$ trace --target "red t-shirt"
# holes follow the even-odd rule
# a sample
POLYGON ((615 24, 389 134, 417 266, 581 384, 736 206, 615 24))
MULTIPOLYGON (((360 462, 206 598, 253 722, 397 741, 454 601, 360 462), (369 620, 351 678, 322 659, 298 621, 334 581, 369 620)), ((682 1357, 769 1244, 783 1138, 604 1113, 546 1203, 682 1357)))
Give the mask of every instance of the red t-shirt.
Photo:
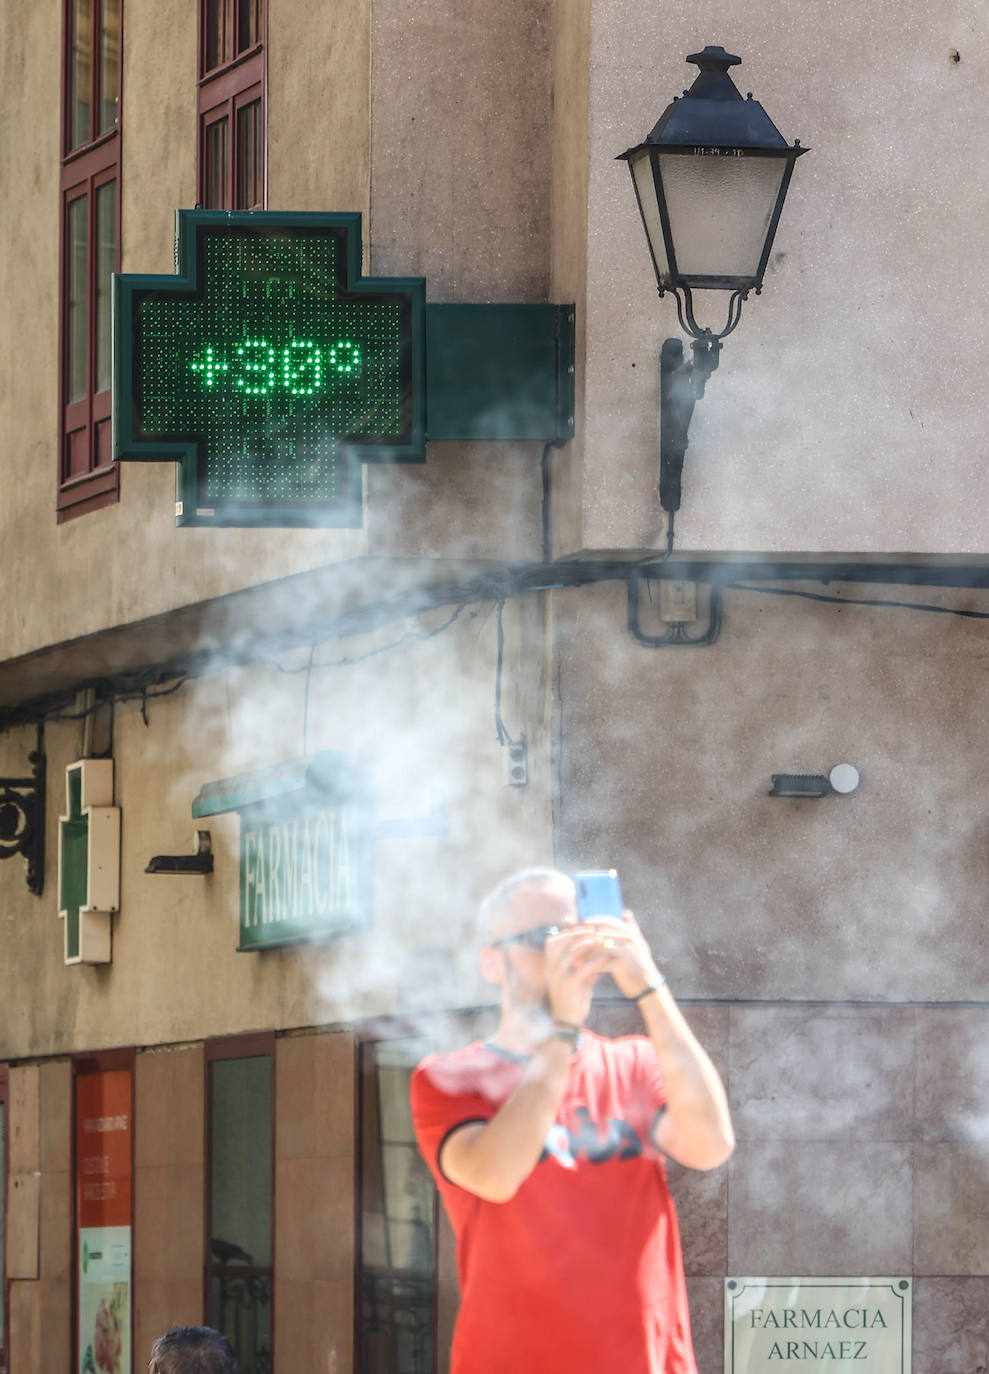
POLYGON ((607 1040, 585 1031, 572 1058, 563 1098, 539 1162, 511 1200, 500 1204, 483 1200, 443 1177, 436 1159, 450 1131, 470 1121, 488 1121, 519 1084, 525 1066, 478 1042, 450 1056, 429 1056, 417 1067, 410 1086, 413 1118, 420 1147, 441 1192, 456 1236, 461 1302, 453 1343, 451 1374, 695 1374, 678 1228, 661 1158, 650 1137, 665 1096, 652 1045, 644 1036, 607 1040))

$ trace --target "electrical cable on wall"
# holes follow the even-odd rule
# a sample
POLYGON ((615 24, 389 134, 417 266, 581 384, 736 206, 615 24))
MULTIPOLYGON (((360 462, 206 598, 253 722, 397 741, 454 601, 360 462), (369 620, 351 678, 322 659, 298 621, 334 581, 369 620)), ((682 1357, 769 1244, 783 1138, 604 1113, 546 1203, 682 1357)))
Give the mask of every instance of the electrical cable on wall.
MULTIPOLYGON (((670 549, 627 563, 544 562, 516 565, 497 575, 488 574, 432 589, 425 604, 415 605, 415 615, 453 604, 453 610, 441 624, 429 630, 412 630, 366 653, 289 668, 262 653, 263 644, 221 653, 195 653, 147 668, 82 680, 65 690, 29 697, 10 707, 0 708, 0 734, 17 726, 45 721, 79 721, 110 704, 140 701, 145 721, 149 702, 176 692, 190 679, 235 666, 262 662, 286 674, 353 665, 412 641, 432 638, 448 629, 468 607, 490 600, 503 607, 508 600, 538 591, 622 581, 635 594, 642 579, 651 593, 649 570, 669 563, 670 549), (94 690, 93 702, 82 710, 71 707, 85 688, 94 690)), ((709 581, 714 591, 726 589, 770 595, 793 596, 828 604, 903 609, 981 620, 989 619, 989 612, 881 598, 842 597, 796 589, 718 581, 702 575, 704 570, 688 562, 683 569, 684 580, 709 581)), ((857 564, 851 571, 838 566, 832 579, 818 565, 806 580, 864 582, 876 581, 857 564)), ((365 619, 382 625, 411 613, 407 606, 376 603, 366 609, 365 619)), ((981 570, 968 570, 968 581, 918 578, 919 585, 984 589, 981 570)), ((327 630, 316 644, 371 630, 354 616, 339 621, 336 634, 327 630)), ((496 724, 510 741, 501 719, 499 695, 496 724)), ((886 581, 901 581, 884 569, 886 581)))
POLYGON ((519 748, 524 740, 513 738, 505 727, 501 711, 504 646, 503 612, 505 604, 504 598, 497 603, 497 657, 495 687, 495 721, 496 735, 499 745, 519 748))
POLYGON ((727 589, 767 595, 790 596, 831 604, 844 605, 855 605, 885 608, 898 608, 978 619, 989 619, 989 612, 985 612, 921 603, 904 602, 892 599, 840 597, 827 594, 809 592, 797 589, 765 587, 736 583, 725 583, 727 589))

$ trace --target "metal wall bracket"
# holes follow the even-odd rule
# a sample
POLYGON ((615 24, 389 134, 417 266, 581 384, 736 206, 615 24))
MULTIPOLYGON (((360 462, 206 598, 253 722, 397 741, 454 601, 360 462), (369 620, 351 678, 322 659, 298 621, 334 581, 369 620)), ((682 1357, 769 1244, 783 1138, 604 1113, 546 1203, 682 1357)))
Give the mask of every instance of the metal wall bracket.
POLYGON ((642 568, 631 572, 626 580, 627 596, 627 622, 629 631, 637 642, 650 648, 671 647, 702 647, 715 643, 720 633, 722 613, 722 588, 711 584, 707 628, 699 634, 692 635, 687 632, 686 622, 675 621, 665 635, 649 635, 643 631, 640 623, 639 602, 640 586, 646 574, 642 568))
POLYGON ((823 775, 803 774, 771 774, 772 787, 768 795, 772 797, 807 798, 818 798, 829 794, 832 789, 828 777, 823 775))
POLYGON ((0 860, 20 854, 27 861, 27 887, 33 894, 40 897, 43 893, 45 857, 45 797, 46 761, 44 751, 43 724, 37 724, 37 748, 28 755, 28 762, 32 767, 32 776, 0 778, 0 860))
POLYGON ((660 375, 660 498, 663 509, 671 513, 680 509, 682 468, 688 441, 688 431, 696 401, 703 396, 707 379, 717 367, 722 344, 714 336, 692 340, 693 362, 685 362, 683 344, 679 338, 666 339, 662 345, 660 375))
POLYGON ((156 855, 151 858, 144 871, 149 874, 183 874, 204 875, 214 873, 214 860, 212 851, 211 832, 207 830, 195 830, 193 842, 193 853, 188 855, 156 855))
POLYGON ((429 440, 534 440, 562 444, 574 434, 575 306, 540 303, 426 303, 426 382, 427 436, 429 440))

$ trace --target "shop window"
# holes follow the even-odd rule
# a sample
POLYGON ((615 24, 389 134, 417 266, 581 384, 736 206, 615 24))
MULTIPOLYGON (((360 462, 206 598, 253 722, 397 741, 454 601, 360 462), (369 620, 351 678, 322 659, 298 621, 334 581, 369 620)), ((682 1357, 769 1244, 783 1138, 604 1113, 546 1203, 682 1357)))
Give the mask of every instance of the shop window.
POLYGON ((242 1374, 271 1374, 273 1345, 272 1310, 273 1287, 273 1038, 266 1036, 207 1042, 207 1115, 208 1149, 206 1323, 224 1332, 237 1352, 242 1374))
POLYGON ((360 1045, 361 1132, 361 1181, 359 1367, 366 1374, 432 1374, 436 1366, 435 1312, 437 1289, 436 1239, 438 1198, 429 1172, 417 1149, 409 1104, 409 1082, 413 1068, 434 1045, 421 1038, 367 1041, 360 1045))
POLYGON ((5 1215, 7 1192, 8 1160, 8 1070, 6 1065, 0 1065, 0 1374, 7 1374, 8 1366, 7 1348, 8 1344, 8 1288, 6 1270, 6 1219, 5 1215))
POLYGON ((263 209, 265 201, 265 87, 266 81, 263 0, 201 0, 200 16, 199 143, 199 201, 207 209, 263 209))
POLYGON ((57 510, 60 521, 118 500, 120 475, 111 455, 111 330, 110 277, 119 268, 121 0, 65 0, 66 57, 63 96, 64 130, 61 176, 61 394, 57 510))

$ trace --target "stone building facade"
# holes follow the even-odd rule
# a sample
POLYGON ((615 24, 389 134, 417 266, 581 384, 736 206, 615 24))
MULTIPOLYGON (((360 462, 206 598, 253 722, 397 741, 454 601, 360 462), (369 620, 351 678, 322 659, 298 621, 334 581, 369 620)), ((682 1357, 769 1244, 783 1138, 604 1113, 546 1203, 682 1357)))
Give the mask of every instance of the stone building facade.
MULTIPOLYGON (((980 5, 833 1, 809 14, 759 1, 674 6, 576 0, 494 5, 476 0, 199 0, 7 0, 0 13, 3 495, 0 523, 0 1084, 4 1174, 1 1374, 84 1369, 92 1316, 127 1374, 173 1321, 226 1324, 248 1370, 442 1372, 457 1297, 449 1237, 410 1140, 404 1085, 417 1055, 490 1025, 490 993, 475 971, 473 909, 499 876, 531 863, 620 868, 625 893, 729 1089, 739 1146, 713 1174, 674 1173, 700 1368, 724 1362, 725 1280, 745 1276, 898 1276, 911 1281, 914 1374, 973 1374, 989 1356, 986 755, 989 504, 983 477, 989 359, 980 68, 987 23, 980 5), (198 205, 361 214, 366 275, 425 278, 427 301, 574 305, 573 438, 429 442, 425 464, 365 465, 359 522, 348 528, 176 528, 173 463, 111 463, 108 274, 172 273, 174 210, 198 205), (672 553, 658 499, 658 346, 679 327, 656 287, 628 175, 616 155, 640 140, 693 72, 681 60, 711 42, 742 55, 736 83, 804 144, 761 297, 750 300, 694 415, 672 553), (260 793, 342 775, 359 782, 350 918, 323 938, 253 947, 241 915, 247 882, 286 918, 289 860, 262 879, 241 845, 260 793), (69 765, 109 759, 121 832, 109 960, 68 962, 58 855, 72 807, 69 765), (769 796, 772 774, 823 775, 852 763, 862 780, 848 795, 769 796), (32 781, 44 842, 31 882, 21 853, 17 782, 32 781), (213 871, 148 869, 155 857, 192 858, 195 831, 208 831, 213 871), (698 645, 662 644, 685 597, 698 645), (90 1269, 90 1225, 123 1249, 90 1269)), ((604 989, 595 1015, 606 1030, 635 1028, 631 1011, 604 989)))

